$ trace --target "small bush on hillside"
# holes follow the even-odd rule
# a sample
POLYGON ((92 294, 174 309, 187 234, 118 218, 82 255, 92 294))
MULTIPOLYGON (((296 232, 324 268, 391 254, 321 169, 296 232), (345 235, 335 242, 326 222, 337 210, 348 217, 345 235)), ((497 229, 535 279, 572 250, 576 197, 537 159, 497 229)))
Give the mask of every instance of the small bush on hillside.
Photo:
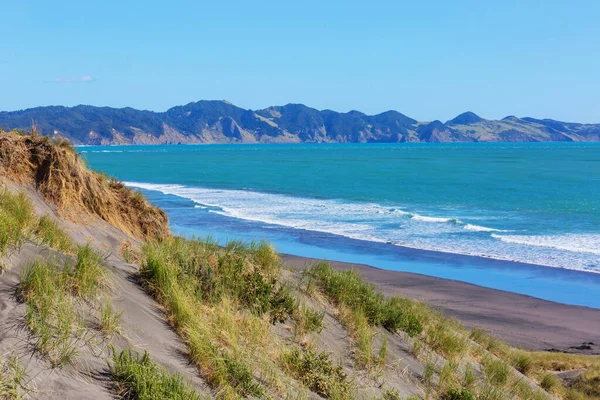
POLYGON ((467 389, 463 388, 455 388, 451 388, 445 393, 441 397, 442 400, 475 400, 475 397, 473 393, 467 389))
POLYGON ((402 400, 398 391, 394 389, 388 389, 384 391, 382 397, 383 400, 402 400))
POLYGON ((59 227, 57 223, 48 215, 46 214, 40 217, 35 228, 34 234, 45 244, 50 247, 58 250, 64 253, 71 253, 73 249, 73 243, 69 235, 59 227))

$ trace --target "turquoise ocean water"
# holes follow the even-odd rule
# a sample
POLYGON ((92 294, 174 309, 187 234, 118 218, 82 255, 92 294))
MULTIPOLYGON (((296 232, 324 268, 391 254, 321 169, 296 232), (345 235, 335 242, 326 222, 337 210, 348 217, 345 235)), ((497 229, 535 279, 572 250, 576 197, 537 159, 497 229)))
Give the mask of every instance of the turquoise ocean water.
POLYGON ((267 239, 281 251, 294 254, 370 264, 381 268, 401 270, 454 279, 566 303, 600 307, 600 144, 545 143, 541 144, 503 144, 330 144, 262 145, 200 145, 80 147, 79 151, 93 169, 106 172, 140 189, 169 214, 173 230, 181 234, 203 236, 210 234, 216 239, 267 239))

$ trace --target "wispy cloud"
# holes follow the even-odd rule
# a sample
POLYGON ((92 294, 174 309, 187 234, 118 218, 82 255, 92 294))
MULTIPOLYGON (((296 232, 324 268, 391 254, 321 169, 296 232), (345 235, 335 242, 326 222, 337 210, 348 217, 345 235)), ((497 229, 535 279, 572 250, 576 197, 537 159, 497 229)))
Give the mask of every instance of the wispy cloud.
POLYGON ((94 81, 92 77, 88 75, 85 76, 74 77, 66 78, 57 78, 56 77, 55 82, 60 83, 79 82, 89 82, 94 81))

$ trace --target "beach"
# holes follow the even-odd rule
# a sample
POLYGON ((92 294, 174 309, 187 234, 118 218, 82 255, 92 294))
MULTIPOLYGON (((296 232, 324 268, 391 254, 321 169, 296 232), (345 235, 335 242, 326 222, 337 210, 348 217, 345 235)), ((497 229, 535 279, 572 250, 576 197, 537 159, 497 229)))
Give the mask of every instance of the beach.
MULTIPOLYGON (((505 291, 492 289, 453 280, 438 278, 414 273, 384 270, 361 264, 330 261, 333 267, 340 270, 355 269, 368 281, 374 284, 388 296, 396 295, 424 301, 448 316, 455 317, 468 327, 480 327, 497 337, 515 346, 530 350, 558 351, 587 354, 600 354, 600 309, 563 304, 505 291)), ((317 259, 284 254, 282 258, 289 266, 300 269, 317 259)))

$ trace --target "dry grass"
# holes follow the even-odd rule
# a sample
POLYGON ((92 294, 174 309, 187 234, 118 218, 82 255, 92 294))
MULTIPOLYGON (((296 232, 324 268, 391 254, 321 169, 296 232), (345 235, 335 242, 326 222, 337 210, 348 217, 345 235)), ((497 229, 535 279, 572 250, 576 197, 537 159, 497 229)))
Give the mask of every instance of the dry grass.
POLYGON ((143 195, 124 186, 121 182, 89 170, 69 142, 59 139, 54 141, 36 134, 22 135, 12 132, 0 132, 0 170, 7 176, 20 183, 33 184, 47 201, 57 206, 64 215, 75 217, 91 213, 128 234, 149 239, 158 239, 168 235, 168 219, 163 211, 149 204, 143 195))
POLYGON ((27 372, 18 359, 14 354, 10 354, 6 360, 0 360, 0 399, 5 400, 19 400, 23 398, 23 394, 27 394, 29 390, 26 386, 26 381, 28 378, 27 372))

